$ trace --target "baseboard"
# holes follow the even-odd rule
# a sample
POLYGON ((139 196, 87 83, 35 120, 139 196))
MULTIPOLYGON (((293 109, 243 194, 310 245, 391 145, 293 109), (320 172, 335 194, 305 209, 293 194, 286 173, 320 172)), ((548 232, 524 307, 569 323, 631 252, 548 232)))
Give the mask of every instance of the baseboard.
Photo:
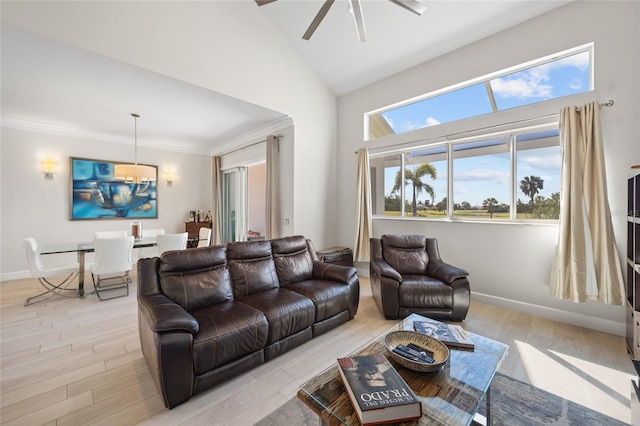
MULTIPOLYGON (((581 314, 570 312, 548 307, 480 293, 472 291, 471 296, 472 300, 482 303, 512 310, 547 319, 561 322, 598 331, 604 332, 624 337, 626 336, 626 324, 622 322, 613 321, 581 314)), ((368 263, 366 267, 356 266, 358 275, 362 277, 369 277, 368 263)))
POLYGON ((12 280, 23 279, 32 277, 29 271, 18 271, 16 272, 12 272, 0 274, 0 282, 12 280))
POLYGON ((490 295, 472 292, 471 299, 478 302, 508 309, 547 319, 561 322, 573 325, 624 337, 626 336, 626 324, 622 322, 613 321, 572 312, 568 312, 553 308, 513 300, 490 295))

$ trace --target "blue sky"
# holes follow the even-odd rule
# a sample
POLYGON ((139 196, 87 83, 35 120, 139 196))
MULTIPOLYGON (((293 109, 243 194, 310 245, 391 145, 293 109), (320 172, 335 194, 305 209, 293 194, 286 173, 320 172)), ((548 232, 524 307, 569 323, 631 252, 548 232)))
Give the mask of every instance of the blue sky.
MULTIPOLYGON (((498 110, 516 107, 590 90, 589 51, 578 54, 491 80, 491 85, 498 110)), ((484 82, 381 113, 396 133, 402 133, 424 127, 490 113, 492 109, 484 82)), ((501 203, 510 203, 510 178, 509 155, 505 154, 487 155, 454 160, 454 202, 468 201, 473 205, 481 205, 483 200, 489 197, 495 198, 501 203)), ((519 152, 517 169, 518 189, 518 198, 526 202, 527 198, 519 189, 519 182, 525 176, 538 176, 544 179, 544 188, 539 195, 549 197, 551 193, 559 191, 560 179, 560 151, 558 147, 551 147, 519 152)), ((435 188, 437 203, 446 195, 446 162, 434 162, 439 178, 433 182, 428 176, 424 179, 435 188)), ((385 171, 385 196, 390 195, 397 169, 385 171)), ((426 193, 418 199, 426 199, 426 193)))
MULTIPOLYGON (((493 196, 499 203, 509 204, 511 179, 508 153, 501 154, 457 159, 454 162, 454 203, 460 203, 467 200, 472 206, 482 205, 482 201, 493 196)), ((518 152, 517 175, 517 198, 526 203, 530 199, 519 190, 520 181, 526 176, 537 176, 542 178, 544 182, 544 187, 538 195, 548 197, 555 192, 559 192, 561 160, 559 147, 549 147, 518 152)), ((433 187, 436 195, 435 202, 441 201, 447 195, 447 165, 445 161, 436 161, 431 163, 438 170, 438 177, 435 181, 428 177, 424 177, 423 181, 433 187)), ((390 194, 398 168, 385 169, 385 197, 390 194)), ((423 201, 430 197, 424 192, 417 197, 423 201)), ((410 192, 407 197, 410 201, 410 192)))
MULTIPOLYGON (((491 85, 498 111, 582 92, 590 90, 589 52, 584 52, 491 80, 491 85)), ((484 83, 472 85, 381 113, 396 133, 402 133, 420 128, 493 112, 484 83)))

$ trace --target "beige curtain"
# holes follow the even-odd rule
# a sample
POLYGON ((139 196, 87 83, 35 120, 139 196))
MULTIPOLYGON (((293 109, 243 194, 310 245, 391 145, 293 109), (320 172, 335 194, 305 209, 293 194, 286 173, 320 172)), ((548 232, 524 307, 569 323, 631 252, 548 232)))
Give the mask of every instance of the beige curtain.
POLYGON ((584 302, 588 299, 595 299, 607 304, 620 305, 624 303, 624 284, 611 219, 611 214, 608 202, 603 146, 599 115, 599 105, 593 102, 577 108, 573 107, 564 108, 560 114, 560 141, 563 152, 559 233, 554 256, 550 280, 550 289, 553 296, 575 302, 584 302))
POLYGON ((354 252, 354 258, 356 262, 368 262, 370 259, 370 243, 369 241, 372 230, 371 182, 370 173, 369 153, 367 148, 362 148, 358 151, 357 170, 356 218, 356 226, 354 252))
POLYGON ((280 237, 280 198, 279 175, 279 137, 271 135, 267 137, 266 150, 266 229, 266 237, 269 239, 280 237))
POLYGON ((220 168, 221 160, 219 156, 214 156, 212 159, 212 197, 213 201, 212 210, 212 228, 211 245, 220 245, 222 242, 221 232, 222 214, 221 202, 222 198, 221 185, 221 172, 220 168))

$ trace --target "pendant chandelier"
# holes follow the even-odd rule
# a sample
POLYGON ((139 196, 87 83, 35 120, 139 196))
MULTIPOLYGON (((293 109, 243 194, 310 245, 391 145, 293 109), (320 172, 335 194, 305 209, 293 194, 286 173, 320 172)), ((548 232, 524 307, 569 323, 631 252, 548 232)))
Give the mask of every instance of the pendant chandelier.
POLYGON ((134 117, 134 164, 116 164, 114 167, 114 175, 115 179, 138 183, 145 181, 156 180, 156 170, 154 167, 143 165, 138 165, 137 160, 137 120, 140 116, 135 113, 131 113, 131 116, 134 117))

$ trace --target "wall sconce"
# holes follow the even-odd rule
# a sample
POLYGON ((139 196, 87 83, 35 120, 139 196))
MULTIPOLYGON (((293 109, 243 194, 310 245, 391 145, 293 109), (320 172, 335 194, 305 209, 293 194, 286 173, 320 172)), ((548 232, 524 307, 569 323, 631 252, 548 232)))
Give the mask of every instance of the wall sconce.
POLYGON ((166 183, 168 187, 172 187, 173 185, 174 179, 175 177, 174 172, 167 172, 165 173, 166 183))
POLYGON ((48 159, 43 161, 43 166, 44 178, 47 179, 53 179, 54 175, 55 167, 55 161, 51 159, 48 159))

